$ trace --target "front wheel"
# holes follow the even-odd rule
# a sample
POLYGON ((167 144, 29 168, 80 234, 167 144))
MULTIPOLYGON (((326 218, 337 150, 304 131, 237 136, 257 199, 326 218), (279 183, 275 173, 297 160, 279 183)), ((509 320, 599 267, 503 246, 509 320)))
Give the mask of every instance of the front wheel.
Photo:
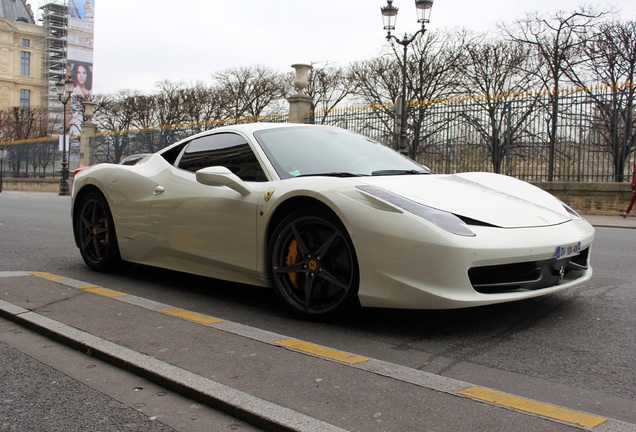
POLYGON ((270 270, 276 295, 289 309, 305 318, 323 318, 340 316, 359 307, 358 297, 359 273, 355 250, 345 228, 337 217, 326 211, 314 209, 297 211, 284 218, 274 232, 269 246, 270 270))
POLYGON ((116 269, 121 263, 121 259, 116 236, 113 218, 105 198, 99 192, 90 192, 83 197, 79 203, 74 223, 75 232, 81 255, 87 265, 95 271, 108 271, 116 269))

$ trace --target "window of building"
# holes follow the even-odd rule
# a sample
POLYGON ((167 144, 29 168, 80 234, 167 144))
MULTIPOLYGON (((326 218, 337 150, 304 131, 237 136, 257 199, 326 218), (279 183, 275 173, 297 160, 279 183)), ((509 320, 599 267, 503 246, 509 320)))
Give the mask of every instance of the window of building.
POLYGON ((20 107, 26 108, 30 106, 30 90, 28 89, 20 89, 20 107))
POLYGON ((24 76, 30 76, 30 63, 31 57, 29 52, 22 51, 21 54, 21 75, 24 76))
POLYGON ((219 133, 198 138, 190 142, 180 156, 176 166, 182 169, 194 172, 202 168, 213 166, 224 166, 244 181, 267 181, 267 177, 261 167, 256 156, 243 136, 231 133, 219 133))
POLYGON ((25 47, 30 47, 30 40, 28 39, 22 39, 21 42, 22 46, 25 47))

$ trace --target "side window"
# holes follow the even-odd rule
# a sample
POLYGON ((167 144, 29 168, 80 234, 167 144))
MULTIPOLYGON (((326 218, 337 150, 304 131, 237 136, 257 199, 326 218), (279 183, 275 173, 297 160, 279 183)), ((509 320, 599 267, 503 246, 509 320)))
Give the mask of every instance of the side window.
POLYGON ((161 155, 167 162, 175 166, 179 156, 183 150, 184 146, 185 146, 189 143, 186 142, 179 145, 175 147, 173 147, 168 150, 162 151, 161 155))
POLYGON ((193 172, 206 167, 215 166, 223 166, 227 168, 244 181, 268 181, 257 159, 249 145, 244 138, 239 135, 231 133, 219 133, 198 138, 190 142, 177 163, 177 167, 186 170, 193 172))

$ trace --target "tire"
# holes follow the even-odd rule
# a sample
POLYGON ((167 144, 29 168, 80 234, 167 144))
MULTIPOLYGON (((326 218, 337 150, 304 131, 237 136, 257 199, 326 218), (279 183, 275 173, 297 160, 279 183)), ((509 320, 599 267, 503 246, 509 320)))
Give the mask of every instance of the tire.
POLYGON ((276 295, 289 310, 304 318, 316 319, 340 317, 359 309, 358 291, 359 285, 359 270, 354 247, 344 227, 337 217, 326 210, 316 209, 298 210, 284 218, 276 228, 271 238, 269 247, 270 271, 276 295))
POLYGON ((118 246, 114 222, 108 204, 101 193, 93 191, 82 197, 78 205, 74 223, 75 234, 83 260, 91 269, 102 272, 118 269, 122 262, 118 246))

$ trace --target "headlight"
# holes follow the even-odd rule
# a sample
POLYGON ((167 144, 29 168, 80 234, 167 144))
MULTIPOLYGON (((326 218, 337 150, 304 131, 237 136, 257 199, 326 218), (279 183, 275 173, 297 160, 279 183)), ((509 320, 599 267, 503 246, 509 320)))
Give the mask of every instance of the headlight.
POLYGON ((582 220, 584 218, 581 216, 573 209, 568 205, 561 201, 561 203, 569 215, 576 219, 582 220))
POLYGON ((386 190, 372 185, 360 185, 355 187, 367 194, 384 201, 392 205, 422 218, 442 229, 456 235, 472 237, 476 235, 460 218, 451 213, 443 211, 418 203, 386 190))

